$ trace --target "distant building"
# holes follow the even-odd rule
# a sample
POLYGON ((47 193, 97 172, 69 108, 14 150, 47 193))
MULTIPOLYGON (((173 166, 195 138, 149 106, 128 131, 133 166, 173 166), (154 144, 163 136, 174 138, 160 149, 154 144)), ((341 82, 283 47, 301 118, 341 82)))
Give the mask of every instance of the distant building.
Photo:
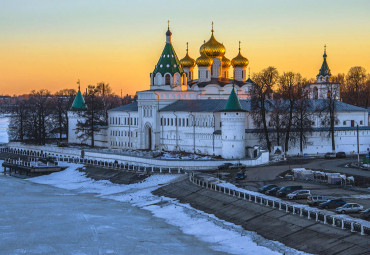
MULTIPOLYGON (((150 89, 137 92, 138 98, 135 102, 109 110, 109 120, 108 127, 96 135, 97 145, 112 148, 154 150, 179 151, 220 156, 227 159, 250 158, 258 156, 260 145, 256 135, 260 131, 255 128, 250 112, 251 108, 250 93, 253 82, 247 75, 248 59, 241 54, 240 43, 238 55, 230 61, 225 57, 226 47, 217 41, 212 27, 210 39, 200 47, 200 56, 195 60, 189 56, 188 49, 184 58, 179 60, 172 44, 172 34, 169 28, 166 34, 166 43, 158 62, 150 76, 150 89), (198 68, 198 79, 194 80, 194 68, 196 64, 198 68), (229 78, 232 71, 234 79, 229 78)), ((337 101, 336 140, 336 150, 350 152, 356 150, 356 133, 355 124, 360 126, 360 151, 366 151, 370 143, 370 130, 368 124, 368 112, 364 109, 337 101)), ((312 109, 322 106, 326 99, 327 93, 334 93, 339 98, 340 84, 331 83, 331 74, 326 60, 327 56, 325 50, 323 63, 317 78, 317 82, 306 87, 310 94, 310 104, 312 109)), ((312 117, 313 132, 308 138, 304 149, 304 153, 322 153, 331 151, 331 145, 327 130, 324 126, 323 120, 318 114, 312 117)), ((69 143, 89 143, 80 140, 73 134, 79 116, 76 111, 84 111, 83 97, 79 91, 69 113, 69 143)), ((291 144, 290 154, 299 154, 299 144, 291 144)))

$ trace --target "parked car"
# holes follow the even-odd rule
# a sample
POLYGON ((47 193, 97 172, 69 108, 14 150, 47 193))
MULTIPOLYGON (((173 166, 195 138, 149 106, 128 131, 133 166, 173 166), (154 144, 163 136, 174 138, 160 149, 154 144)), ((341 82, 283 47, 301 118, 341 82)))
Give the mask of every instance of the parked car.
POLYGON ((280 187, 276 186, 278 187, 273 187, 273 188, 266 191, 265 194, 268 195, 272 196, 276 196, 278 191, 280 190, 280 187))
POLYGON ((245 166, 246 165, 239 163, 235 163, 237 164, 232 164, 232 165, 228 167, 231 169, 235 169, 244 168, 245 166))
POLYGON ((360 212, 361 218, 366 219, 370 219, 370 208, 369 208, 367 209, 366 209, 360 212))
POLYGON ((276 184, 268 184, 264 186, 259 189, 259 192, 262 193, 266 193, 266 191, 279 186, 275 185, 276 184))
POLYGON ((316 206, 320 204, 321 203, 328 201, 329 199, 328 197, 317 195, 313 195, 315 196, 309 196, 307 199, 307 204, 311 206, 316 206))
POLYGON ((319 208, 323 208, 327 209, 332 208, 336 208, 344 205, 345 203, 346 205, 346 201, 345 201, 341 199, 332 199, 330 200, 329 200, 325 202, 319 204, 319 208))
POLYGON ((357 213, 363 210, 363 206, 359 204, 355 203, 348 203, 340 207, 336 208, 336 212, 344 214, 345 213, 357 213))
POLYGON ((325 159, 331 159, 336 158, 336 154, 334 153, 326 153, 324 156, 325 159))
POLYGON ((303 186, 299 185, 294 185, 292 186, 287 186, 283 187, 277 192, 277 196, 280 197, 284 197, 289 194, 297 190, 302 190, 303 188, 303 186))
POLYGON ((287 195, 287 198, 290 199, 307 199, 307 197, 311 195, 310 190, 297 190, 287 195))
POLYGON ((344 152, 337 152, 336 154, 336 158, 346 158, 346 153, 344 152))
POLYGON ((242 180, 246 179, 247 175, 242 171, 238 172, 235 176, 235 179, 238 180, 242 180))
POLYGON ((231 163, 225 163, 223 164, 219 166, 218 165, 218 169, 221 169, 219 170, 223 169, 227 169, 233 164, 231 163))

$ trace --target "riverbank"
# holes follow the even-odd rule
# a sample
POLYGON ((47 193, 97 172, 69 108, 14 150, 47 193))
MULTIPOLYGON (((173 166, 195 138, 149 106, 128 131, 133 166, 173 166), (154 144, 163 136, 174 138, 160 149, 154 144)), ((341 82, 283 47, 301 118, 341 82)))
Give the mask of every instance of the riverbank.
MULTIPOLYGON (((337 254, 341 255, 356 254, 365 254, 370 252, 370 248, 368 247, 369 237, 356 234, 326 225, 288 214, 284 212, 249 202, 211 190, 207 190, 193 184, 185 177, 152 191, 155 196, 172 198, 177 200, 183 204, 187 204, 196 209, 215 216, 220 219, 241 226, 246 230, 255 232, 267 239, 280 242, 295 249, 315 254, 337 254)), ((89 177, 96 180, 104 179, 105 172, 109 173, 107 174, 106 179, 112 174, 112 170, 105 170, 103 173, 98 170, 91 171, 81 170, 88 172, 89 177)), ((126 181, 132 173, 121 172, 121 175, 114 175, 112 182, 117 183, 126 181)))
POLYGON ((169 184, 153 191, 153 194, 177 199, 182 203, 188 203, 194 208, 216 216, 216 217, 241 226, 246 230, 253 231, 268 239, 278 241, 292 248, 315 254, 336 254, 340 255, 357 254, 368 254, 370 251, 368 236, 362 236, 330 226, 325 225, 287 214, 281 211, 263 206, 210 190, 206 190, 191 183, 188 179, 169 184))

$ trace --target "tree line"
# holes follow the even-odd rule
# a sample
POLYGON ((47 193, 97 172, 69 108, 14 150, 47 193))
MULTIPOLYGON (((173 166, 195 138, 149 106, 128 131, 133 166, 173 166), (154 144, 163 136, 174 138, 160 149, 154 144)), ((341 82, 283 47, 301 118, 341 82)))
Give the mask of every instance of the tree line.
POLYGON ((341 74, 332 77, 332 83, 325 83, 327 94, 325 100, 310 100, 309 95, 310 91, 304 87, 309 84, 316 82, 312 79, 308 80, 304 78, 298 73, 292 72, 285 72, 280 75, 275 67, 268 67, 252 76, 253 83, 251 93, 251 106, 252 110, 251 115, 256 128, 255 132, 261 143, 271 152, 273 145, 280 146, 284 149, 286 154, 293 145, 299 144, 300 152, 303 155, 303 148, 307 141, 307 137, 312 133, 314 124, 314 116, 319 116, 321 120, 321 127, 327 127, 328 131, 328 136, 331 140, 332 150, 335 151, 335 126, 337 123, 337 117, 336 104, 338 100, 354 105, 364 107, 369 107, 370 99, 370 76, 363 67, 353 67, 348 71, 347 75, 341 74), (341 83, 339 92, 333 83, 341 83))
MULTIPOLYGON (((60 141, 68 138, 68 112, 76 95, 77 91, 73 89, 63 89, 53 94, 45 88, 37 91, 33 90, 30 94, 18 98, 15 106, 13 107, 8 130, 9 138, 10 141, 16 141, 34 143, 44 145, 48 139, 56 139, 60 141)), ((122 104, 133 102, 133 98, 127 95, 123 98, 119 97, 113 93, 109 84, 99 83, 96 85, 89 85, 84 94, 84 98, 88 109, 86 112, 95 111, 95 120, 99 119, 99 125, 107 125, 108 121, 108 117, 107 110, 122 104)))

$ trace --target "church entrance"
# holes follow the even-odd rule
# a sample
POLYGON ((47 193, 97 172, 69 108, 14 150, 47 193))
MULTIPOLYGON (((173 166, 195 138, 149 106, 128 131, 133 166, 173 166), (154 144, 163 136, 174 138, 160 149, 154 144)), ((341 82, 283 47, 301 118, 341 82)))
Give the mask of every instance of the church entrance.
POLYGON ((152 148, 152 129, 150 125, 148 123, 145 127, 145 149, 151 150, 152 148))

